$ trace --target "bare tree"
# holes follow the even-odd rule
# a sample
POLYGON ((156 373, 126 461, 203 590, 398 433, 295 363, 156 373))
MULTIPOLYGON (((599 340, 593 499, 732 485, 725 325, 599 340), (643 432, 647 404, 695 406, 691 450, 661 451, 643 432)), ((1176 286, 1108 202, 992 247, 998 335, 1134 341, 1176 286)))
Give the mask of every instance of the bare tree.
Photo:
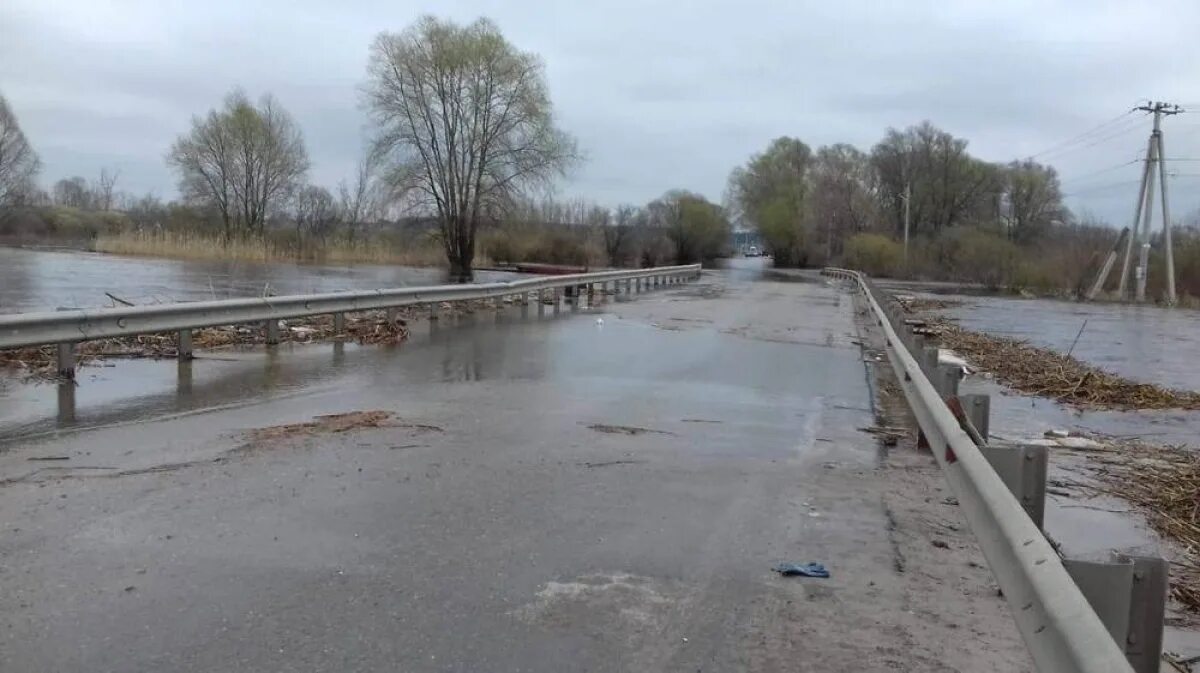
POLYGON ((606 254, 610 265, 616 267, 623 266, 627 261, 632 245, 634 226, 639 214, 639 209, 635 206, 624 204, 616 208, 610 222, 602 229, 606 254))
POLYGON ((93 204, 92 193, 85 179, 79 176, 61 179, 54 184, 52 191, 53 200, 56 205, 86 210, 91 209, 93 204))
POLYGON ((379 216, 379 201, 374 178, 374 167, 369 157, 359 160, 353 182, 348 184, 344 179, 338 184, 339 206, 347 238, 352 244, 366 224, 379 216))
POLYGON ((495 24, 483 18, 465 26, 426 16, 401 33, 380 33, 371 47, 364 101, 376 129, 373 150, 395 192, 437 215, 451 272, 460 276, 470 275, 478 227, 482 219, 497 216, 521 189, 561 174, 576 157, 574 141, 555 126, 542 64, 536 56, 518 50, 505 39, 495 24))
POLYGON ((8 207, 19 205, 30 196, 35 187, 33 181, 41 166, 39 159, 20 127, 15 115, 4 98, 0 95, 0 207, 8 207))
POLYGON ((336 228, 339 222, 338 207, 331 193, 324 187, 310 185, 302 188, 296 194, 294 216, 298 237, 302 243, 306 236, 323 244, 336 228))
POLYGON ((180 190, 189 200, 214 207, 221 214, 225 240, 230 240, 235 230, 261 236, 270 213, 284 205, 308 170, 309 162, 301 133, 288 113, 269 95, 263 97, 256 108, 241 91, 235 91, 226 98, 222 111, 212 110, 205 118, 193 117, 191 132, 175 141, 166 159, 180 174, 180 190))
POLYGON ((104 211, 112 210, 114 203, 114 192, 116 183, 120 174, 119 170, 111 170, 107 168, 102 168, 100 174, 98 182, 92 187, 93 197, 93 206, 98 209, 104 211))

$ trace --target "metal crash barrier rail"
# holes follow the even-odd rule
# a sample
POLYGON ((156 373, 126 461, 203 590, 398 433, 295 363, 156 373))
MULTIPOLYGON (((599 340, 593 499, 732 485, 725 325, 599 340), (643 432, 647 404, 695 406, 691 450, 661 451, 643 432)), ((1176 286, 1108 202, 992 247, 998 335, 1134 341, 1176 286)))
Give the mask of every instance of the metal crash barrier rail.
POLYGON ((1041 529, 1045 488, 1046 448, 987 442, 988 397, 958 395, 959 367, 939 363, 937 347, 928 347, 898 303, 881 301, 868 278, 856 271, 828 268, 821 273, 853 282, 882 330, 889 359, 919 427, 923 444, 928 446, 945 476, 1002 592, 1037 670, 1044 672, 1158 672, 1161 653, 1167 565, 1163 558, 1114 555, 1111 561, 1063 560, 1041 529))
POLYGON ((614 291, 623 284, 626 293, 645 290, 697 278, 702 270, 700 264, 551 276, 499 283, 451 285, 193 302, 163 305, 96 309, 71 309, 47 312, 0 315, 0 349, 58 344, 59 374, 69 377, 74 374, 74 344, 96 339, 179 331, 179 358, 191 358, 191 329, 264 322, 268 344, 278 343, 278 320, 333 313, 336 325, 342 324, 346 312, 386 309, 423 304, 431 305, 431 318, 437 318, 437 306, 443 302, 466 301, 538 293, 539 299, 550 291, 558 302, 564 290, 591 289, 611 285, 614 291))

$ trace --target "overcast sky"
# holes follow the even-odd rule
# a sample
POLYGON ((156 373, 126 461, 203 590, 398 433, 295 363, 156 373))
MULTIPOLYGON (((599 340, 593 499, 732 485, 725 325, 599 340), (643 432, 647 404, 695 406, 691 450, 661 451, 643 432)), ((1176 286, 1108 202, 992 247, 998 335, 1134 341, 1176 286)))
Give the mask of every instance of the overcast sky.
MULTIPOLYGON (((188 128, 190 117, 218 105, 229 90, 239 85, 254 97, 270 91, 301 124, 313 164, 310 180, 331 187, 350 174, 363 146, 364 127, 356 90, 364 76, 368 46, 377 32, 401 30, 423 12, 467 21, 483 14, 495 20, 513 44, 542 55, 560 124, 578 138, 589 159, 559 191, 609 204, 646 201, 671 188, 688 188, 720 201, 729 170, 781 134, 797 136, 814 147, 844 140, 867 151, 889 126, 902 127, 927 119, 968 141, 974 155, 999 162, 1040 152, 1112 120, 1147 97, 1196 106, 1197 113, 1172 117, 1164 124, 1168 156, 1200 160, 1199 2, 1187 0, 829 1, 776 0, 637 2, 337 0, 272 2, 247 0, 3 0, 0 4, 0 88, 44 162, 43 184, 71 174, 93 178, 105 165, 121 170, 119 189, 174 198, 177 188, 162 158, 173 139, 188 128)), ((1059 168, 1071 206, 1126 225, 1132 213, 1139 167, 1132 162, 1144 149, 1149 119, 1130 114, 1055 152, 1037 156, 1059 168)), ((1176 218, 1200 207, 1200 161, 1175 163, 1171 200, 1176 218)))

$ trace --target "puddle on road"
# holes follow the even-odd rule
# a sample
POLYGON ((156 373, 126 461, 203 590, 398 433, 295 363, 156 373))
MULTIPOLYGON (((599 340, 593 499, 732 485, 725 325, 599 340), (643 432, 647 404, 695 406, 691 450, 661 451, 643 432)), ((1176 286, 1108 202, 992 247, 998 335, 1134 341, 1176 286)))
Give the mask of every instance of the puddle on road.
MULTIPOLYGON (((711 427, 723 451, 736 445, 744 424, 777 423, 781 403, 808 410, 810 397, 828 398, 832 403, 852 406, 864 395, 858 351, 746 340, 723 335, 703 324, 681 332, 663 332, 641 321, 621 319, 599 306, 594 312, 513 307, 434 322, 414 322, 412 339, 402 345, 378 347, 336 343, 282 345, 276 348, 205 353, 190 363, 142 360, 81 369, 79 384, 7 384, 0 392, 0 452, 64 430, 137 424, 144 421, 238 409, 239 429, 280 424, 273 418, 254 419, 256 406, 291 400, 285 408, 309 412, 290 421, 350 409, 394 408, 395 401, 435 389, 448 396, 446 387, 465 382, 562 381, 605 399, 626 390, 665 390, 652 411, 636 408, 627 425, 650 428, 687 417, 728 421, 711 427), (741 418, 727 418, 729 409, 745 408, 741 418)), ((827 426, 852 413, 831 409, 812 409, 827 426)))

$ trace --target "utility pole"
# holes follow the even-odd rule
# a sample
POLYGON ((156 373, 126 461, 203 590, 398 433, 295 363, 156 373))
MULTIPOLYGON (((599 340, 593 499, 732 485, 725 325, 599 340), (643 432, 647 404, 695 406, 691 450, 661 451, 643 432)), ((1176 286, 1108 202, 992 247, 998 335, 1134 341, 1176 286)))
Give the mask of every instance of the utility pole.
POLYGON ((1138 264, 1134 272, 1136 283, 1135 299, 1139 302, 1145 301, 1145 290, 1148 273, 1148 263, 1150 243, 1150 231, 1153 208, 1156 172, 1160 184, 1163 213, 1164 249, 1166 260, 1166 300, 1169 305, 1174 305, 1176 301, 1173 255, 1165 157, 1161 127, 1162 116, 1178 114, 1184 111, 1179 106, 1161 102, 1154 102, 1134 109, 1153 113, 1153 128, 1148 144, 1132 233, 1127 241, 1119 286, 1119 292, 1123 300, 1127 298, 1128 278, 1134 240, 1139 242, 1138 264))
POLYGON ((911 182, 906 182, 905 189, 904 198, 904 261, 907 270, 909 259, 909 243, 910 221, 911 182))

